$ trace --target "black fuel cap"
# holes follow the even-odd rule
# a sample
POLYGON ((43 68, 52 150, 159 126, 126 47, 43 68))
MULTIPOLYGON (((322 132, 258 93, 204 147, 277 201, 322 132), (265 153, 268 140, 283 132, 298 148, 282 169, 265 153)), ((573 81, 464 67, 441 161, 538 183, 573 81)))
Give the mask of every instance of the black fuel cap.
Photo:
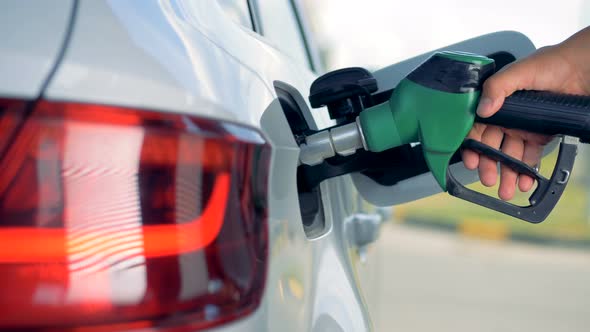
POLYGON ((378 90, 377 82, 373 75, 366 69, 358 67, 350 67, 337 70, 327 73, 316 79, 311 86, 309 100, 312 108, 319 108, 327 105, 331 119, 336 119, 358 114, 363 110, 362 98, 370 95, 378 90))

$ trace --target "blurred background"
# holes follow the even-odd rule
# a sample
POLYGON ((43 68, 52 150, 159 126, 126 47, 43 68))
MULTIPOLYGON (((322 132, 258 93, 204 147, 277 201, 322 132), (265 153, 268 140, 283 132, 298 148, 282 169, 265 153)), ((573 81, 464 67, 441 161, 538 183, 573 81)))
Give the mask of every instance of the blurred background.
MULTIPOLYGON (((585 171, 589 169, 590 151, 582 148, 568 188, 554 212, 543 224, 533 225, 481 208, 443 194, 395 207, 393 221, 383 228, 377 247, 370 249, 383 254, 367 264, 379 271, 379 276, 361 282, 367 285, 379 283, 377 290, 366 290, 366 301, 377 331, 590 331, 590 176, 585 171)), ((321 56, 327 70, 351 66, 360 66, 374 70, 440 47, 494 31, 513 30, 524 33, 539 47, 558 43, 584 27, 590 25, 590 0, 535 1, 529 0, 464 1, 460 0, 430 1, 421 0, 403 1, 305 0, 304 5, 311 20, 311 28, 321 49, 321 56)), ((542 172, 549 176, 557 156, 554 152, 542 161, 542 172)), ((477 190, 494 195, 498 189, 474 185, 477 190)), ((524 203, 526 196, 520 195, 517 201, 524 203)))

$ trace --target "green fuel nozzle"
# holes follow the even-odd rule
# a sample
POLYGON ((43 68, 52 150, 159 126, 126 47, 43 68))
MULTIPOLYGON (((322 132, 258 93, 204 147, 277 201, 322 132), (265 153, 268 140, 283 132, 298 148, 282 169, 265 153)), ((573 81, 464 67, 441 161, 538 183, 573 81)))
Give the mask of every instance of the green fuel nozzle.
MULTIPOLYGON (((325 159, 337 155, 346 156, 352 154, 359 148, 374 152, 380 152, 409 143, 421 142, 428 167, 443 190, 446 190, 446 172, 451 158, 463 141, 474 122, 475 110, 479 98, 482 82, 494 72, 494 60, 484 56, 460 52, 437 52, 403 79, 393 91, 389 100, 363 110, 354 123, 335 127, 309 137, 302 147, 301 161, 309 165, 317 164, 325 159)), ((340 110, 348 104, 341 104, 343 89, 335 89, 321 96, 328 95, 341 103, 332 109, 340 110)), ((343 73, 336 71, 331 81, 343 73)))
MULTIPOLYGON (((382 175, 388 168, 387 162, 397 164, 390 169, 395 173, 400 164, 413 162, 416 169, 422 169, 419 159, 406 149, 416 150, 411 143, 419 143, 424 163, 442 189, 455 197, 534 223, 542 222, 555 206, 568 182, 575 159, 578 139, 584 142, 590 142, 590 96, 575 96, 542 91, 518 91, 506 98, 502 107, 494 116, 485 119, 477 117, 475 112, 484 81, 496 71, 493 58, 469 53, 444 51, 435 53, 398 83, 385 101, 377 91, 377 82, 368 71, 361 68, 347 68, 329 73, 317 79, 311 87, 310 102, 313 108, 327 106, 331 117, 340 122, 336 126, 320 131, 311 131, 308 127, 290 124, 295 137, 300 144, 300 165, 302 172, 298 179, 306 188, 312 188, 327 178, 355 172, 371 173, 375 169, 382 175), (517 171, 532 177, 537 181, 537 187, 530 197, 528 206, 518 206, 474 191, 462 185, 448 169, 460 148, 470 149, 517 171), (550 179, 545 178, 529 165, 483 143, 465 138, 475 122, 479 122, 548 135, 560 135, 562 139, 556 165, 550 179), (394 155, 400 149, 404 150, 394 155)), ((418 175, 407 171, 407 176, 396 181, 418 175)))
POLYGON ((437 52, 400 82, 393 92, 389 101, 376 105, 361 112, 359 116, 360 127, 368 150, 374 152, 381 152, 405 144, 421 142, 425 159, 430 170, 442 189, 446 191, 446 175, 451 157, 459 148, 473 124, 475 117, 475 111, 479 98, 483 81, 494 72, 494 59, 478 55, 458 52, 437 52))

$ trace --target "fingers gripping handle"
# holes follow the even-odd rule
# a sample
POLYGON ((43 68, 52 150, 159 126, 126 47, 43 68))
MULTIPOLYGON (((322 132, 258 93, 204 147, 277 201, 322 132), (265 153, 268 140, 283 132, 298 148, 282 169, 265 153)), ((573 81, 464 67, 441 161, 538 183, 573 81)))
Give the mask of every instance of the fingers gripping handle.
POLYGON ((532 223, 539 223, 545 220, 559 200, 569 180, 577 152, 577 144, 568 142, 564 139, 560 145, 559 155, 552 175, 550 179, 543 177, 535 170, 522 162, 484 144, 474 140, 466 139, 461 148, 473 150, 505 165, 520 173, 533 177, 538 183, 537 187, 529 199, 530 206, 520 206, 506 202, 470 189, 464 186, 455 179, 448 168, 447 173, 447 189, 449 194, 462 199, 532 223))
POLYGON ((477 117, 476 122, 484 123, 533 132, 546 135, 566 135, 580 138, 584 142, 590 141, 590 96, 584 96, 561 94, 543 91, 529 91, 521 90, 506 98, 504 104, 498 112, 489 118, 481 118, 477 117))
POLYGON ((577 142, 570 142, 568 136, 576 137, 585 142, 590 142, 590 96, 579 96, 540 91, 517 91, 505 100, 503 105, 497 113, 488 118, 476 118, 477 122, 485 123, 547 135, 565 135, 560 145, 559 155, 552 175, 550 179, 543 177, 535 170, 521 161, 513 158, 499 151, 474 140, 465 140, 461 148, 473 150, 511 168, 520 174, 529 175, 537 181, 537 187, 530 197, 528 206, 520 206, 477 192, 465 187, 454 178, 451 173, 447 172, 448 191, 451 195, 532 223, 539 223, 545 220, 559 200, 568 182, 573 166, 577 152, 577 142))

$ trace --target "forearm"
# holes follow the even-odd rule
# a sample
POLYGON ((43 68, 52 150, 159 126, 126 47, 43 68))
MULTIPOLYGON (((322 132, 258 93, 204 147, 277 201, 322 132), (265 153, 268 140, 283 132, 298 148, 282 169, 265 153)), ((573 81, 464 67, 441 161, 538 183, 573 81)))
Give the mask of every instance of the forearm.
POLYGON ((575 34, 557 46, 563 50, 564 55, 576 70, 577 78, 581 85, 580 87, 586 94, 590 94, 590 26, 589 26, 575 34))

